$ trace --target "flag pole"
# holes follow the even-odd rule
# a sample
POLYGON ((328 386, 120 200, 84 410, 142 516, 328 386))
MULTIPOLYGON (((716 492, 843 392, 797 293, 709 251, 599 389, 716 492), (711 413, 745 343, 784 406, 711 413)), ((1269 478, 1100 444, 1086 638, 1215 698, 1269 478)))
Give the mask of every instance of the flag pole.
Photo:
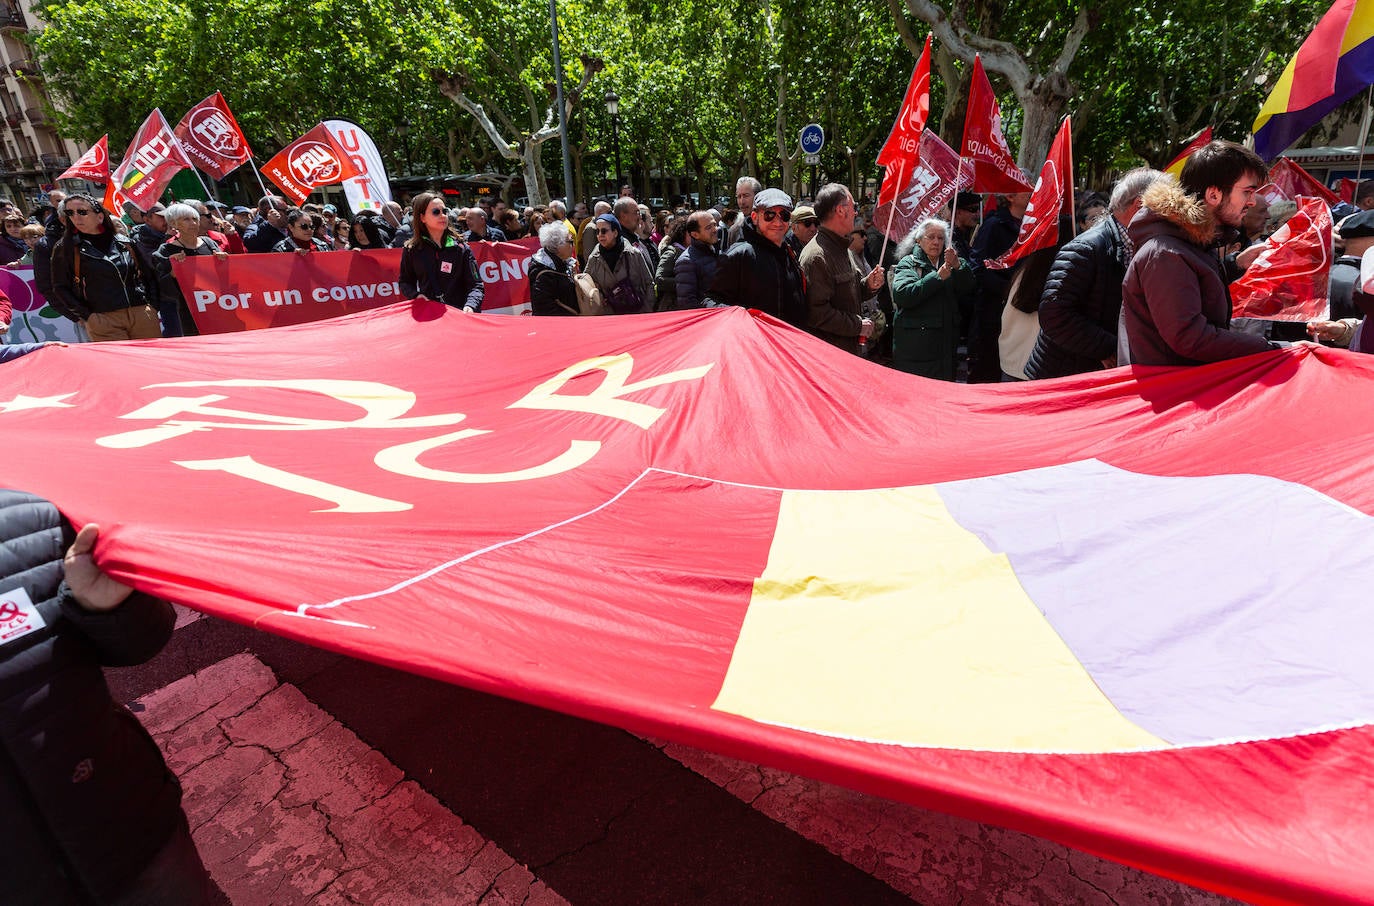
MULTIPOLYGON (((891 229, 895 216, 895 211, 898 197, 905 188, 905 179, 899 179, 897 188, 890 206, 888 222, 886 227, 883 232, 883 236, 884 240, 880 254, 880 258, 876 266, 881 268, 885 262, 888 246, 892 242, 890 234, 891 229)), ((901 172, 899 169, 899 176, 901 172)))
POLYGON ((261 189, 264 197, 271 194, 267 189, 264 182, 256 161, 250 156, 248 161, 251 165, 261 189))
POLYGON ((1371 114, 1374 114, 1374 83, 1371 83, 1367 93, 1366 110, 1365 110, 1359 135, 1359 154, 1357 162, 1356 190, 1358 193, 1358 184, 1362 176, 1366 144, 1371 123, 1371 114))

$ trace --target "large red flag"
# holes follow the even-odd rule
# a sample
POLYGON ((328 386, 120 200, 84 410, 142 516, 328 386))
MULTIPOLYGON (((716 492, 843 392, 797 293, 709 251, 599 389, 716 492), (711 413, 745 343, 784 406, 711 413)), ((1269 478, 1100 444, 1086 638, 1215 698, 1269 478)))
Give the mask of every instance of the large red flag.
POLYGON ((217 91, 184 114, 174 131, 188 157, 195 165, 215 179, 220 180, 251 159, 251 150, 243 133, 221 93, 217 91))
POLYGON ((1333 255, 1333 222, 1330 209, 1319 197, 1300 197, 1298 211, 1266 241, 1264 249, 1241 277, 1229 285, 1233 305, 1233 316, 1303 322, 1326 319, 1329 314, 1329 281, 1333 255))
POLYGON ((975 56, 966 115, 961 154, 972 166, 974 192, 1014 193, 1031 191, 1032 187, 1016 165, 1002 132, 1000 109, 979 57, 975 56))
POLYGON ((928 35, 922 53, 914 70, 900 109, 889 136, 877 157, 877 163, 882 166, 888 166, 901 160, 909 162, 907 173, 919 158, 919 142, 929 116, 930 104, 931 35, 928 35))
POLYGON ((153 205, 175 174, 181 170, 192 166, 159 109, 155 109, 142 124, 119 166, 114 170, 112 182, 117 183, 117 192, 143 212, 153 205))
POLYGON ((1300 196, 1319 197, 1329 205, 1336 205, 1341 199, 1294 161, 1285 157, 1280 157, 1269 171, 1268 179, 1288 200, 1296 200, 1300 196))
POLYGON ((1029 253, 1054 246, 1059 237, 1059 218, 1070 199, 1073 181, 1070 117, 1065 117, 1039 175, 1013 247, 1000 258, 985 264, 990 269, 1007 269, 1029 253))
POLYGON ((108 184, 111 180, 108 155, 108 134, 102 137, 70 167, 57 177, 58 180, 67 179, 82 179, 99 184, 108 184))
POLYGON ((361 174, 346 152, 339 146, 326 126, 322 123, 285 148, 268 162, 262 172, 297 204, 303 203, 313 189, 321 186, 335 184, 361 174))
POLYGON ((955 186, 960 174, 958 155, 932 131, 926 129, 921 136, 919 161, 902 191, 887 193, 888 183, 886 179, 874 213, 874 222, 891 238, 903 236, 922 220, 936 215, 954 196, 957 190, 970 188, 973 174, 967 169, 963 169, 960 184, 955 186))
POLYGON ((1358 185, 1358 181, 1350 178, 1340 178, 1338 194, 1340 200, 1353 205, 1355 202, 1355 195, 1358 185))

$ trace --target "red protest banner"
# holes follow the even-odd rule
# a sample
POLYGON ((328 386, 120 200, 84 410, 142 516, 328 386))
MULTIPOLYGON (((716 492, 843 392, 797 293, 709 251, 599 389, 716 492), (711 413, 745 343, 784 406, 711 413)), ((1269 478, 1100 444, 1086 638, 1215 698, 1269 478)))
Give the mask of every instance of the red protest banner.
MULTIPOLYGON (((159 109, 155 109, 143 123, 129 146, 124 158, 114 172, 111 183, 115 185, 114 191, 106 193, 115 203, 126 199, 142 211, 147 211, 158 199, 165 187, 179 170, 192 166, 159 109)), ((119 213, 116 207, 112 212, 119 213)))
POLYGON ((221 93, 216 91, 186 113, 175 128, 174 132, 186 154, 197 167, 219 180, 251 159, 251 150, 243 133, 221 93))
POLYGON ((70 167, 57 177, 58 180, 67 179, 83 179, 99 184, 108 184, 110 180, 108 153, 108 134, 103 136, 70 167))
POLYGON ((340 147, 326 127, 321 123, 282 150, 265 165, 262 172, 297 204, 303 203, 313 189, 321 186, 334 184, 361 175, 345 150, 340 147))
MULTIPOLYGON (((394 303, 403 299, 398 283, 401 249, 285 254, 234 255, 227 258, 195 257, 173 262, 173 271, 201 334, 227 333, 311 322, 394 303)), ((504 243, 473 243, 472 248, 484 286, 484 312, 519 315, 529 311, 528 260, 538 246, 537 238, 504 243)))
POLYGON ((1230 285, 1234 316, 1300 322, 1326 319, 1329 315, 1329 286, 1332 257, 1333 220, 1329 208, 1322 198, 1300 196, 1298 211, 1266 241, 1264 249, 1241 277, 1230 285))
POLYGON ((874 213, 874 223, 890 238, 896 239, 902 237, 922 220, 933 217, 954 198, 956 190, 955 179, 962 175, 958 189, 969 189, 972 185, 973 176, 970 169, 959 170, 958 155, 932 131, 926 130, 921 134, 919 161, 903 191, 892 200, 887 200, 880 194, 874 213))

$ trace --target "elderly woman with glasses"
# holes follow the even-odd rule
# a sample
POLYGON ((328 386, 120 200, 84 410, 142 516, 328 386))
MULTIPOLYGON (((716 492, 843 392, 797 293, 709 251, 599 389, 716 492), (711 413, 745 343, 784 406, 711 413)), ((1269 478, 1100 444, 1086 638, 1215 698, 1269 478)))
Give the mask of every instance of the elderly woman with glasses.
POLYGON ((166 208, 164 215, 174 236, 154 252, 153 262, 163 303, 161 309, 164 336, 199 335, 193 316, 186 303, 173 269, 173 263, 190 257, 213 256, 223 259, 228 257, 227 253, 215 240, 201 234, 203 226, 207 226, 196 207, 183 203, 176 203, 166 208))
POLYGON ((919 223, 898 247, 898 261, 891 274, 891 293, 894 307, 892 367, 917 375, 948 381, 955 380, 957 347, 960 323, 960 300, 971 302, 976 286, 970 265, 949 246, 949 225, 943 220, 927 219, 919 223))
POLYGON ((161 332, 156 307, 160 295, 155 276, 140 266, 129 239, 117 234, 110 216, 90 195, 72 194, 65 201, 63 234, 53 247, 51 261, 51 285, 59 310, 64 309, 76 317, 94 341, 160 338, 161 332))
POLYGON ((564 223, 559 221, 542 226, 538 234, 541 247, 531 258, 528 270, 532 315, 577 316, 580 312, 573 276, 579 271, 572 237, 564 223))
POLYGON ((467 244, 450 227, 447 208, 441 195, 427 192, 414 197, 412 210, 413 236, 404 244, 400 265, 399 284, 403 297, 435 300, 468 313, 480 312, 483 301, 483 284, 478 274, 475 259, 467 244))
POLYGON ((315 215, 298 208, 291 208, 286 215, 287 238, 281 240, 272 248, 272 252, 296 252, 302 254, 307 254, 313 251, 327 252, 331 250, 329 244, 316 237, 315 215))

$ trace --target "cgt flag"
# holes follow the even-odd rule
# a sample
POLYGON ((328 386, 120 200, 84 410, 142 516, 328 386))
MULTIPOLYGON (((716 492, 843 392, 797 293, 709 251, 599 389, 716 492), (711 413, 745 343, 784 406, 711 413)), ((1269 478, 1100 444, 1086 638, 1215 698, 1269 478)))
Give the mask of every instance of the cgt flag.
POLYGON ((1000 109, 981 62, 981 57, 976 55, 971 81, 962 145, 961 156, 971 164, 973 175, 973 192, 1014 193, 1031 191, 1032 187, 1015 163, 1002 131, 1000 109))
MULTIPOLYGON (((967 169, 960 171, 958 155, 933 132, 927 129, 921 135, 919 160, 901 194, 880 192, 874 212, 874 223, 882 227, 889 238, 903 236, 922 220, 934 216, 951 201, 957 190, 970 188, 973 176, 967 169), (956 188, 956 178, 961 181, 956 188)), ((889 183, 885 180, 883 189, 887 190, 889 183)))
POLYGON ((991 269, 1008 269, 1028 253, 1054 246, 1059 238, 1059 217, 1070 200, 1073 182, 1073 170, 1071 140, 1071 118, 1066 116, 1053 142, 1048 156, 1042 168, 1021 224, 1016 242, 1003 257, 985 263, 991 269))
POLYGON ((108 156, 108 134, 103 136, 69 168, 57 177, 57 180, 68 179, 82 179, 98 184, 109 184, 111 179, 108 156))
POLYGON ((334 139, 328 128, 321 123, 281 151, 266 164, 262 172, 297 204, 303 203, 313 189, 321 186, 335 184, 360 175, 359 169, 334 139))
POLYGON ((174 131, 189 159, 198 167, 216 180, 220 180, 251 159, 251 150, 243 133, 221 93, 216 91, 185 114, 174 131))
POLYGON ((157 200, 166 186, 178 171, 192 166, 159 109, 155 109, 142 124, 123 159, 112 175, 113 194, 107 189, 107 199, 113 195, 115 201, 129 201, 142 211, 147 211, 157 200))

